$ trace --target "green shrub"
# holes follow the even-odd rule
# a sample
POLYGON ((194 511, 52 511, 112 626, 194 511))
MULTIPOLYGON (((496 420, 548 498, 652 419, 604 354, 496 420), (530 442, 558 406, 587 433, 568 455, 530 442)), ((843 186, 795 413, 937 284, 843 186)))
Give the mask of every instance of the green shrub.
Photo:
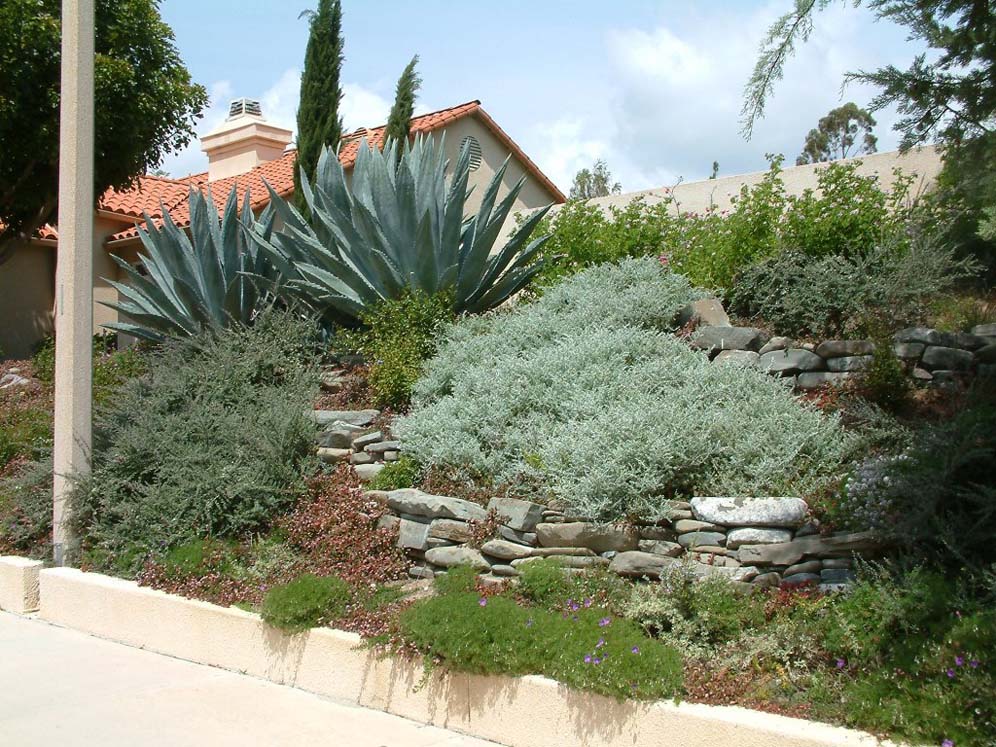
POLYGON ((610 616, 604 609, 575 605, 561 613, 538 608, 526 608, 503 596, 481 597, 477 594, 457 591, 419 601, 401 614, 400 625, 403 637, 429 656, 440 658, 447 667, 474 673, 519 675, 533 673, 546 675, 571 686, 621 698, 629 697, 651 699, 676 697, 681 691, 681 658, 673 648, 647 637, 631 622, 610 616))
POLYGON ((631 514, 657 515, 662 511, 662 498, 699 491, 700 495, 752 495, 807 494, 835 480, 852 442, 835 420, 794 399, 784 384, 758 371, 712 365, 707 358, 667 332, 678 309, 695 295, 683 277, 664 272, 654 259, 641 259, 590 269, 549 290, 538 301, 487 319, 472 319, 454 325, 417 387, 414 411, 397 422, 396 431, 406 444, 406 452, 421 463, 491 476, 496 483, 541 483, 578 515, 614 519, 631 514))
POLYGON ((36 458, 47 449, 51 447, 53 430, 52 413, 48 402, 24 401, 15 401, 15 393, 11 392, 0 398, 0 469, 18 457, 36 458))
MULTIPOLYGON (((224 556, 227 549, 225 545, 211 538, 203 538, 194 540, 171 548, 166 554, 163 560, 163 564, 168 572, 189 576, 201 575, 209 569, 216 569, 218 565, 215 561, 216 556, 220 554, 224 556)), ((231 564, 227 556, 221 570, 229 568, 231 564)))
POLYGON ((840 600, 826 620, 823 645, 836 658, 844 678, 831 710, 848 723, 925 743, 939 744, 946 738, 957 744, 990 744, 996 736, 996 712, 991 695, 996 686, 992 663, 996 648, 996 616, 990 602, 965 597, 963 581, 918 570, 899 576, 880 570, 866 575, 847 596, 840 600))
POLYGON ((313 459, 314 426, 307 415, 318 379, 310 363, 312 326, 305 321, 277 313, 261 317, 252 329, 236 327, 199 337, 170 342, 150 356, 149 375, 129 382, 96 415, 92 475, 78 486, 74 496, 76 531, 85 551, 98 558, 130 557, 129 568, 117 567, 123 573, 136 571, 144 555, 202 536, 231 537, 263 529, 299 495, 313 459))
POLYGON ((895 412, 908 403, 911 383, 905 367, 896 355, 890 337, 883 335, 879 335, 874 338, 875 346, 870 363, 859 375, 859 385, 861 392, 866 399, 886 410, 895 412))
POLYGON ((977 268, 971 261, 957 259, 952 249, 927 236, 921 236, 906 249, 894 243, 880 246, 854 258, 831 253, 814 259, 802 251, 787 251, 740 271, 730 294, 730 309, 739 315, 761 318, 780 333, 798 336, 838 337, 853 334, 866 335, 868 324, 887 316, 893 329, 922 321, 933 298, 976 274, 977 268))
POLYGON ((723 577, 711 577, 695 582, 681 566, 676 566, 673 572, 665 575, 660 583, 633 586, 629 597, 622 606, 622 613, 628 618, 638 623, 650 634, 658 636, 682 650, 701 655, 711 655, 717 647, 735 640, 746 631, 761 627, 765 621, 764 600, 761 595, 745 594, 723 577))
POLYGON ((261 609, 262 618, 269 625, 291 633, 303 632, 327 622, 342 614, 350 600, 350 590, 346 583, 334 577, 321 577, 310 574, 306 574, 286 584, 275 586, 267 593, 261 609))
POLYGON ((519 584, 520 590, 525 596, 533 601, 542 605, 550 605, 557 602, 563 602, 567 597, 567 576, 561 564, 550 557, 524 564, 520 569, 519 584))
POLYGON ((889 192, 883 192, 876 176, 860 176, 856 164, 831 164, 818 170, 817 189, 787 197, 781 176, 782 157, 772 157, 770 169, 756 185, 744 185, 729 211, 710 208, 701 213, 689 213, 673 195, 651 206, 641 197, 622 208, 610 207, 607 213, 591 203, 571 201, 537 227, 536 234, 548 233, 552 236, 542 251, 548 262, 538 281, 542 286, 600 263, 617 261, 625 257, 657 256, 698 285, 718 289, 730 289, 736 276, 754 263, 779 254, 784 249, 795 249, 810 259, 831 256, 860 258, 884 243, 899 243, 903 251, 908 243, 907 224, 921 213, 921 206, 910 199, 911 178, 898 175, 889 192))
POLYGON ((996 533, 996 476, 991 468, 996 458, 996 405, 990 396, 969 406, 950 421, 923 427, 914 435, 913 445, 899 454, 872 457, 860 465, 848 480, 836 511, 839 524, 865 528, 871 527, 892 538, 904 551, 915 559, 953 570, 965 567, 983 568, 996 562, 996 548, 991 540, 996 533))
POLYGON ((383 468, 370 482, 368 486, 369 490, 376 490, 387 491, 405 488, 411 488, 415 486, 422 472, 421 466, 414 460, 406 456, 402 456, 395 462, 386 463, 383 468))
POLYGON ((447 293, 429 297, 423 293, 406 291, 399 298, 380 302, 361 318, 369 329, 364 338, 362 351, 370 363, 369 382, 379 406, 397 408, 405 406, 410 400, 412 388, 421 374, 425 361, 435 353, 440 327, 452 318, 452 300, 447 293))
POLYGON ((50 554, 52 511, 52 460, 50 455, 28 463, 13 474, 0 479, 0 553, 27 555, 36 558, 47 558, 50 554))

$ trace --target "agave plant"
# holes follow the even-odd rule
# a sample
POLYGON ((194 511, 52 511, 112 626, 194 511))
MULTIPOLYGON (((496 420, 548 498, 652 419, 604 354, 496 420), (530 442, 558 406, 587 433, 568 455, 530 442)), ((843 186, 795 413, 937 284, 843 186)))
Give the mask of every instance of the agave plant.
POLYGON ((248 324, 267 299, 277 276, 274 267, 248 236, 271 237, 274 213, 268 207, 258 219, 254 217, 248 192, 240 216, 237 192, 233 187, 220 220, 211 196, 192 189, 189 200, 191 222, 189 238, 164 209, 162 227, 157 227, 146 213, 146 229, 138 228, 146 253, 140 257, 144 273, 124 260, 112 255, 127 277, 127 283, 108 281, 118 292, 121 301, 104 305, 117 310, 131 321, 108 324, 109 328, 148 340, 159 341, 170 335, 194 335, 207 328, 227 327, 235 323, 248 324))
POLYGON ((508 163, 502 165, 486 189, 477 215, 465 217, 471 154, 466 146, 461 152, 451 179, 447 180, 448 162, 444 155, 444 140, 419 137, 411 146, 406 140, 399 159, 396 143, 389 142, 382 151, 361 141, 350 185, 337 155, 326 148, 320 157, 313 185, 302 172, 302 193, 308 209, 308 219, 271 189, 271 203, 283 226, 267 237, 260 226, 253 229, 253 237, 286 279, 285 289, 328 319, 360 318, 366 309, 382 300, 397 298, 407 289, 432 295, 446 291, 452 297, 454 311, 478 313, 497 306, 522 289, 544 266, 537 254, 548 237, 528 240, 549 206, 532 214, 497 252, 491 251, 526 178, 520 179, 499 202, 498 195, 508 163))

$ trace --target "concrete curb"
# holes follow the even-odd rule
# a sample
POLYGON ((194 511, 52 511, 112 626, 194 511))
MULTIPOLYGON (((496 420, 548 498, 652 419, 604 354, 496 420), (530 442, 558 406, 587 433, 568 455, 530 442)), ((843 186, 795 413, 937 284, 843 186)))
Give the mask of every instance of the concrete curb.
POLYGON ((22 615, 36 611, 39 606, 39 574, 44 564, 40 561, 35 561, 15 556, 1 556, 0 561, 0 610, 22 615))
POLYGON ((601 696, 575 691, 543 677, 490 677, 437 672, 425 677, 421 665, 397 659, 381 658, 363 647, 358 635, 330 629, 316 629, 291 637, 269 627, 255 614, 174 596, 119 579, 63 568, 42 570, 40 619, 119 642, 196 662, 241 672, 329 697, 516 747, 715 747, 718 743, 746 747, 851 747, 882 744, 870 736, 851 730, 739 708, 693 704, 620 702, 601 696))

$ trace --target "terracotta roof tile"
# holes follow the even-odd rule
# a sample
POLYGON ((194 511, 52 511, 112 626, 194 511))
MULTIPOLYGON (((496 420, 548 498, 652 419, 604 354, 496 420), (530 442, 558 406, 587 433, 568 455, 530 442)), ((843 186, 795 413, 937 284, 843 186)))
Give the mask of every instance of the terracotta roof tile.
MULTIPOLYGON (((141 219, 143 210, 149 213, 156 225, 161 225, 162 212, 160 205, 164 205, 177 225, 185 228, 190 222, 188 198, 190 189, 208 187, 217 208, 222 210, 233 185, 237 185, 240 201, 244 199, 246 189, 250 191, 253 209, 262 209, 269 201, 269 194, 264 184, 264 178, 279 195, 286 196, 293 192, 296 151, 288 150, 279 158, 262 164, 239 176, 208 182, 206 172, 179 179, 145 176, 139 178, 137 187, 120 193, 110 190, 100 199, 99 210, 120 215, 124 220, 141 219)), ((430 133, 466 116, 476 115, 549 191, 562 203, 565 199, 559 190, 481 107, 477 100, 412 118, 409 130, 414 134, 430 133)), ((348 169, 354 166, 361 141, 365 138, 370 145, 383 147, 386 124, 375 128, 357 130, 343 136, 339 152, 340 163, 348 169)), ((107 243, 133 240, 138 237, 137 225, 133 225, 108 237, 107 243)))

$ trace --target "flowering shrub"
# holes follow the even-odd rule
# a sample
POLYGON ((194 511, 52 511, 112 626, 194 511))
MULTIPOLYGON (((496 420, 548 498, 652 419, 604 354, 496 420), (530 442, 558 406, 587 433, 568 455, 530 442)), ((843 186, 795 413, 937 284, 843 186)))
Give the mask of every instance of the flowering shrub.
POLYGON ((645 636, 636 625, 588 602, 565 600, 559 611, 517 605, 513 599, 502 595, 483 596, 475 592, 444 586, 444 593, 416 603, 401 615, 400 626, 404 639, 433 659, 460 671, 517 675, 533 673, 546 675, 572 686, 621 698, 666 698, 681 694, 681 660, 677 650, 645 636))
POLYGON ((654 257, 592 268, 549 290, 537 301, 505 314, 454 324, 417 386, 414 411, 395 425, 409 455, 421 463, 490 477, 495 483, 541 485, 578 515, 614 519, 631 514, 656 515, 665 497, 697 491, 706 495, 804 495, 834 480, 853 442, 836 420, 796 401, 784 384, 758 371, 715 365, 664 330, 672 328, 676 311, 696 295, 683 277, 663 271, 654 257))

